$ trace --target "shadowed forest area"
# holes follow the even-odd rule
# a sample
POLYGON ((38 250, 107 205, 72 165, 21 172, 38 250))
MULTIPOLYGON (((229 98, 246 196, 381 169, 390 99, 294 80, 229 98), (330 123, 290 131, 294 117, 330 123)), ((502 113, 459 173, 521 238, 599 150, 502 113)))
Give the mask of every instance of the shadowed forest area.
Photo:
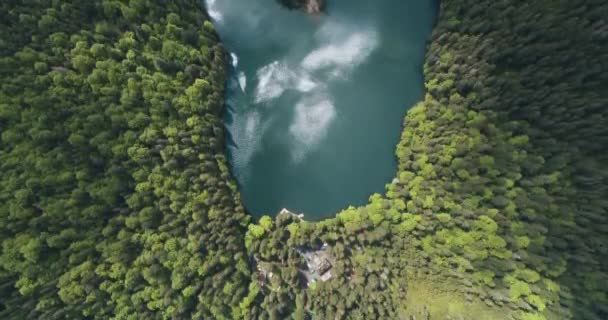
POLYGON ((24 1, 8 0, 0 3, 0 318, 7 319, 438 319, 599 320, 608 318, 608 125, 608 4, 601 0, 539 1, 443 0, 424 64, 426 97, 407 113, 397 150, 398 170, 383 195, 371 194, 368 206, 346 208, 331 219, 311 223, 288 213, 250 223, 226 163, 222 117, 228 57, 202 5, 197 1, 180 0, 24 1), (322 250, 331 258, 331 278, 308 284, 302 279, 303 250, 322 250), (264 274, 252 267, 255 263, 264 265, 264 274))
POLYGON ((242 236, 248 221, 230 178, 223 150, 223 125, 221 117, 227 57, 206 14, 196 1, 3 1, 0 5, 0 117, 1 137, 0 160, 0 319, 100 319, 221 318, 228 314, 247 289, 249 274, 242 236))

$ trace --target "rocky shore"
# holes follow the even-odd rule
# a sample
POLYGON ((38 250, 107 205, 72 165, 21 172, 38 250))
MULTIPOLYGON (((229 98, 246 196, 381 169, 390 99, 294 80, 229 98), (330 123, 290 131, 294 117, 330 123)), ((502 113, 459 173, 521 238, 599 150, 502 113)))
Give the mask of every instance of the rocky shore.
POLYGON ((296 9, 305 11, 306 13, 314 15, 322 13, 324 11, 326 4, 326 0, 276 0, 281 4, 291 9, 296 9))

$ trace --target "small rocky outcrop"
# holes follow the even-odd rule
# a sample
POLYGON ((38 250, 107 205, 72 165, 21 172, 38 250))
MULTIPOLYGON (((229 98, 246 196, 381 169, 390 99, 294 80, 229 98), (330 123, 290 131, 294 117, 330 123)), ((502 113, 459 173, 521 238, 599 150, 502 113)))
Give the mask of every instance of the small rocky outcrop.
POLYGON ((326 0, 276 0, 280 3, 288 8, 302 10, 309 14, 315 15, 323 12, 325 8, 326 4, 326 0))

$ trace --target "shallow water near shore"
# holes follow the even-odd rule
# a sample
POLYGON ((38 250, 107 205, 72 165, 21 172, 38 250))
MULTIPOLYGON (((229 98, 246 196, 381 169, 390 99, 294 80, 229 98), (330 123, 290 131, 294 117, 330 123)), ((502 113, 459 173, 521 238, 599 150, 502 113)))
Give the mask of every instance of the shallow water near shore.
POLYGON ((232 172, 237 180, 245 207, 256 217, 266 214, 274 215, 282 208, 305 214, 307 219, 316 220, 333 215, 346 206, 364 204, 372 193, 384 191, 384 185, 393 178, 396 168, 394 150, 399 138, 403 118, 407 110, 421 98, 423 89, 422 66, 426 45, 437 9, 434 1, 408 0, 367 1, 363 0, 329 0, 326 15, 312 16, 282 8, 273 0, 207 0, 206 4, 215 26, 231 56, 231 67, 226 99, 227 108, 225 123, 228 132, 227 149, 232 172))

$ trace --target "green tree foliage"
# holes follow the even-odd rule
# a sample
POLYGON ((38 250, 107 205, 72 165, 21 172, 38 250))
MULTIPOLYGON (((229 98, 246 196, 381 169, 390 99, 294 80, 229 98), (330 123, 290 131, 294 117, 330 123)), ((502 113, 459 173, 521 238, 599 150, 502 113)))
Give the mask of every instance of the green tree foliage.
POLYGON ((223 149, 222 100, 226 55, 198 1, 103 0, 99 1, 3 1, 0 5, 0 309, 0 319, 68 319, 97 318, 101 319, 230 318, 247 292, 249 273, 242 238, 248 221, 227 170, 223 149))

